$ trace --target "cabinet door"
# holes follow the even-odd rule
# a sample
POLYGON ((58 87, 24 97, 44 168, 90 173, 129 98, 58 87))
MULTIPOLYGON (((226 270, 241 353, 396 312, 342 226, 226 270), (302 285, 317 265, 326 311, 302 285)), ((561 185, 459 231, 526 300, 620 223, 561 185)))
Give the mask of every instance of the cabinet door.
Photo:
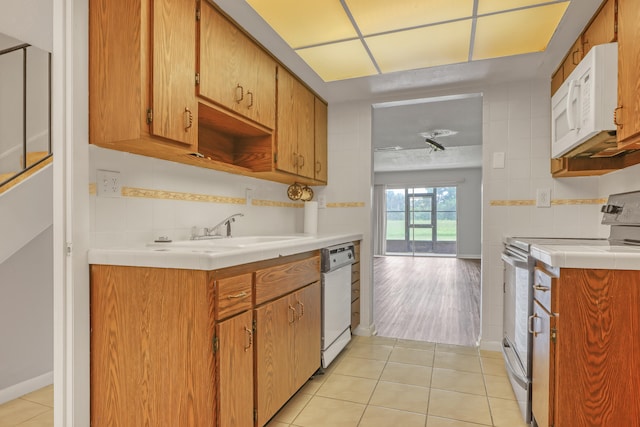
POLYGON ((199 66, 200 82, 198 88, 198 95, 206 99, 219 104, 267 127, 273 129, 275 125, 276 62, 250 39, 236 26, 224 17, 206 1, 201 1, 200 43, 199 52, 199 66))
POLYGON ((267 422, 293 394, 294 375, 295 369, 294 326, 297 315, 290 296, 285 296, 264 305, 254 310, 254 317, 256 321, 255 347, 257 424, 262 427, 267 422))
POLYGON ((636 23, 640 22, 640 2, 633 0, 619 0, 618 7, 618 106, 616 113, 617 133, 618 143, 623 145, 640 132, 640 75, 640 26, 636 23))
POLYGON ((319 281, 298 291, 292 295, 292 304, 296 309, 297 320, 295 324, 296 374, 294 387, 294 391, 303 385, 313 374, 320 367, 321 337, 321 287, 319 281))
POLYGON ((315 158, 314 135, 314 123, 315 117, 314 110, 315 96, 294 77, 281 67, 278 72, 277 124, 277 150, 278 156, 276 165, 277 169, 310 178, 314 177, 315 158))
POLYGON ((574 43, 565 60, 563 64, 563 72, 564 80, 566 80, 582 59, 583 57, 582 39, 579 37, 574 43))
POLYGON ((147 75, 141 60, 141 40, 147 40, 141 30, 144 13, 142 0, 90 0, 89 9, 89 142, 93 144, 101 144, 138 139, 148 129, 144 113, 149 105, 143 94, 143 90, 147 75))
POLYGON ((615 26, 616 12, 615 8, 616 4, 616 0, 607 0, 586 30, 583 35, 583 56, 587 54, 592 47, 601 44, 609 43, 616 40, 616 31, 615 26))
POLYGON ((328 113, 326 104, 316 97, 315 100, 315 162, 315 179, 325 183, 328 181, 328 134, 327 130, 328 120, 328 113))
POLYGON ((153 0, 152 44, 152 89, 153 119, 151 125, 151 134, 186 144, 191 147, 197 147, 197 102, 195 96, 195 76, 196 62, 194 45, 195 33, 195 0, 153 0))
POLYGON ((532 389, 532 412, 537 422, 538 427, 548 427, 553 425, 553 375, 554 359, 553 350, 551 342, 551 328, 555 326, 550 324, 556 320, 536 301, 534 301, 533 317, 530 321, 534 331, 533 338, 532 389))
POLYGON ((216 354, 217 369, 219 381, 219 418, 218 426, 253 426, 253 345, 252 312, 248 311, 219 323, 216 327, 216 335, 218 339, 218 350, 216 354))

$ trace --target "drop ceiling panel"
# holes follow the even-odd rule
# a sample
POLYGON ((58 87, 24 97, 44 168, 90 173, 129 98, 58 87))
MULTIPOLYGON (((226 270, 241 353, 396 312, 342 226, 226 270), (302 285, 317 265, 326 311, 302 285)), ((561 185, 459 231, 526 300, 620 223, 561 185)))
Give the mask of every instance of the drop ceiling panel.
POLYGON ((564 2, 550 5, 491 15, 477 18, 477 22, 473 55, 473 60, 493 58, 526 53, 544 51, 551 38, 567 7, 569 2, 564 2))
POLYGON ((511 0, 507 1, 503 0, 478 0, 478 14, 480 15, 507 10, 515 9, 548 3, 551 1, 547 0, 511 0))
POLYGON ((349 41, 303 49, 296 51, 305 62, 325 81, 332 81, 374 75, 377 71, 362 43, 359 39, 349 41))
POLYGON ((404 0, 397 2, 386 0, 245 0, 300 56, 326 82, 385 73, 418 69, 544 51, 570 3, 566 0, 404 0), (369 50, 362 49, 365 44, 369 50))
POLYGON ((435 23, 468 18, 473 14, 473 0, 407 0, 400 2, 391 2, 387 0, 345 0, 346 4, 363 35, 371 35, 396 30, 422 26, 435 23))
POLYGON ((367 44, 383 73, 421 68, 468 61, 469 43, 471 35, 471 25, 472 21, 469 19, 450 23, 365 38, 367 44))
POLYGON ((270 26, 293 48, 308 46, 334 41, 357 37, 357 34, 339 0, 308 1, 292 0, 247 0, 248 4, 261 15, 270 26))

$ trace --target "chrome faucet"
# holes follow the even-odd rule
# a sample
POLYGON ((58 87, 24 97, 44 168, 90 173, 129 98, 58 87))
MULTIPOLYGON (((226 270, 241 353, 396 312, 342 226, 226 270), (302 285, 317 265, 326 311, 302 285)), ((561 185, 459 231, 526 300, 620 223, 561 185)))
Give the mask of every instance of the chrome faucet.
POLYGON ((203 228, 203 235, 198 235, 197 231, 197 227, 193 227, 192 230, 191 240, 212 239, 226 237, 231 237, 231 223, 235 222, 235 218, 245 216, 241 213, 236 213, 226 218, 216 225, 210 228, 207 227, 203 228), (220 229, 221 226, 226 226, 226 235, 221 234, 220 229))

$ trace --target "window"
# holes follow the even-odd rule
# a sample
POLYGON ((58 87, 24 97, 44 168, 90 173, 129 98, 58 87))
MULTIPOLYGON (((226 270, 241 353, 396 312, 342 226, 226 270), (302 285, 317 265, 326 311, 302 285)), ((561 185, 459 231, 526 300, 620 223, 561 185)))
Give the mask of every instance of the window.
POLYGON ((457 236, 456 187, 399 187, 387 189, 386 195, 387 241, 387 254, 456 254, 457 248, 457 236))

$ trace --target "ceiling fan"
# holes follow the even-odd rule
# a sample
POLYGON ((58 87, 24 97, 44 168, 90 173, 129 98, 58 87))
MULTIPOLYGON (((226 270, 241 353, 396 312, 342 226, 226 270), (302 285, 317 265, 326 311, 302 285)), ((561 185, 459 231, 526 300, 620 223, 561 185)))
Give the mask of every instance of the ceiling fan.
POLYGON ((434 138, 439 137, 451 136, 457 133, 457 131, 446 129, 437 129, 427 132, 423 132, 419 134, 421 137, 425 138, 425 142, 429 148, 433 151, 444 151, 445 147, 436 141, 434 138))

